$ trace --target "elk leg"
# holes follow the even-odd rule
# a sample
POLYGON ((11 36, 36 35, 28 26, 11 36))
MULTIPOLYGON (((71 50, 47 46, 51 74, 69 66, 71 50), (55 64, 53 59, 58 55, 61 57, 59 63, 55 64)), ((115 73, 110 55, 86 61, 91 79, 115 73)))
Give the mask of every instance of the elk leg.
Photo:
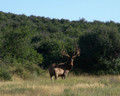
POLYGON ((58 70, 56 68, 54 72, 55 78, 56 80, 58 77, 58 70))
POLYGON ((64 75, 61 75, 61 78, 64 79, 64 75))
POLYGON ((50 76, 51 82, 53 77, 54 76, 50 76))
POLYGON ((65 79, 65 74, 63 74, 62 79, 65 79))
POLYGON ((67 76, 69 71, 65 71, 64 74, 64 80, 67 76))
POLYGON ((58 74, 56 72, 55 77, 56 80, 58 78, 58 74))
POLYGON ((59 78, 58 77, 58 75, 55 75, 55 79, 59 78))
POLYGON ((51 82, 52 80, 53 75, 51 73, 50 76, 51 82))

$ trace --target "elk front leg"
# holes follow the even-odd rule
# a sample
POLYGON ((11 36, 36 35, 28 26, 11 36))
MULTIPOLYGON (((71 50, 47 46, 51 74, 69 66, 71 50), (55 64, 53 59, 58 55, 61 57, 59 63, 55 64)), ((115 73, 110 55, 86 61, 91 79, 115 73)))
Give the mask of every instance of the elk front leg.
POLYGON ((58 78, 58 74, 56 72, 55 77, 56 80, 58 78))
POLYGON ((58 71, 59 70, 55 69, 55 79, 59 78, 58 77, 58 71))
POLYGON ((52 82, 53 76, 54 75, 50 75, 50 78, 52 82))

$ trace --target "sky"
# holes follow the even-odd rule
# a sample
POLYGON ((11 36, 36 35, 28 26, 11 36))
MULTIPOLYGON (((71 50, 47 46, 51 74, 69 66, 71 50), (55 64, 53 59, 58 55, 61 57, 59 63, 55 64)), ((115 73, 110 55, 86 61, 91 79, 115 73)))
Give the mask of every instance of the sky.
POLYGON ((83 18, 88 21, 92 21, 96 20, 106 22, 106 21, 110 21, 119 22, 120 24, 120 0, 0 0, 0 11, 13 13, 18 14, 24 14, 28 16, 32 15, 37 16, 41 16, 48 17, 52 19, 52 18, 61 19, 69 19, 71 21, 75 20, 79 20, 83 18))

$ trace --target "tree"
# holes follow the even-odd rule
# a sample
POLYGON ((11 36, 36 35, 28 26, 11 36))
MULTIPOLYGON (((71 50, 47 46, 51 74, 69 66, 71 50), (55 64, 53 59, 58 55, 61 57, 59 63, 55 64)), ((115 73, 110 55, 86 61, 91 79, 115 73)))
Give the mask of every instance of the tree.
POLYGON ((13 58, 17 58, 15 59, 20 60, 24 61, 22 60, 27 60, 38 63, 41 63, 42 61, 42 56, 35 51, 30 44, 31 40, 30 39, 29 33, 30 33, 29 29, 25 28, 23 28, 17 29, 19 28, 15 29, 9 32, 6 32, 3 37, 3 39, 2 46, 0 51, 2 58, 10 58, 10 60, 13 58), (38 61, 37 59, 39 59, 39 62, 38 61))
POLYGON ((89 32, 81 36, 80 35, 79 41, 79 45, 82 51, 81 53, 80 64, 79 62, 80 66, 79 67, 84 71, 92 73, 96 73, 96 74, 100 72, 102 72, 108 74, 108 73, 112 74, 116 73, 120 73, 120 34, 117 30, 113 30, 113 28, 104 27, 100 27, 95 29, 91 32, 89 32))

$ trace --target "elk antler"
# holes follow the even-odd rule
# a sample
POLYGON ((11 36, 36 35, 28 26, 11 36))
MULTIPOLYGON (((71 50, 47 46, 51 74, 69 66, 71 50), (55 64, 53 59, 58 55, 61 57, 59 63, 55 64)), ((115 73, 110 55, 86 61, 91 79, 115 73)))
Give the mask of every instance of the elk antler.
POLYGON ((61 51, 62 58, 63 56, 69 58, 70 57, 63 48, 64 48, 64 46, 63 44, 61 51))
POLYGON ((76 51, 74 48, 74 53, 72 57, 73 58, 77 57, 75 56, 80 56, 80 48, 79 50, 78 45, 76 45, 76 51), (75 55, 75 53, 76 53, 76 54, 75 55))

